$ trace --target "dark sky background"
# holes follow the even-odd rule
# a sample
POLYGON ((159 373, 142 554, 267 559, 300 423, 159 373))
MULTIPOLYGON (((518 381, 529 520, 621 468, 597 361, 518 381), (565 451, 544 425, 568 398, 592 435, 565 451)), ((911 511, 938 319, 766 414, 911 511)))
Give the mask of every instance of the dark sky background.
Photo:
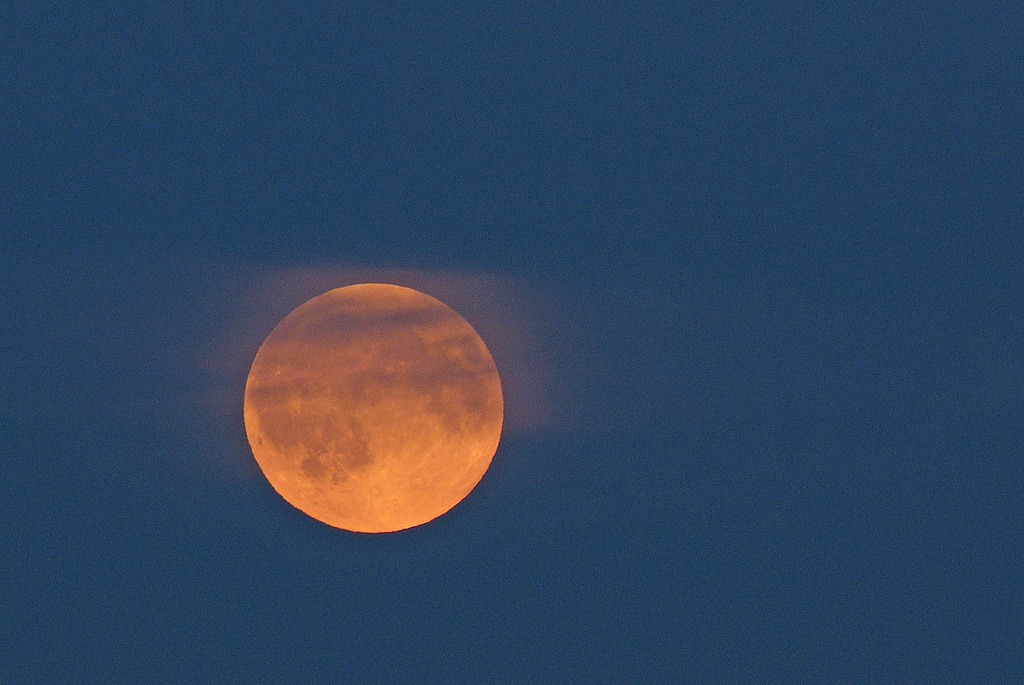
POLYGON ((486 9, 422 3, 198 3, 25 3, 0 9, 0 316, 4 438, 0 450, 0 669, 6 682, 966 682, 1016 682, 1024 662, 1024 482, 1022 418, 1024 278, 1024 17, 1017 2, 937 3, 500 3, 486 9), (427 526, 384 537, 346 533, 314 522, 280 500, 260 475, 245 440, 239 383, 268 327, 247 329, 256 342, 226 344, 240 321, 279 317, 304 300, 287 290, 272 307, 251 293, 307 269, 399 269, 431 274, 477 274, 510 285, 500 306, 531 313, 519 342, 546 371, 535 384, 559 410, 507 432, 486 478, 460 506, 427 526), (206 360, 228 354, 233 372, 216 372, 206 360))

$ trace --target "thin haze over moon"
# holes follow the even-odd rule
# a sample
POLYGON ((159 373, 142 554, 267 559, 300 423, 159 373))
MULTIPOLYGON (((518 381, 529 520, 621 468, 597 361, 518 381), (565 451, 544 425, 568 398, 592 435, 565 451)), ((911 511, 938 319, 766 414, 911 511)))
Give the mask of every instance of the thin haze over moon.
POLYGON ((497 448, 503 421, 502 389, 496 366, 481 338, 461 316, 440 301, 410 288, 381 284, 363 284, 336 289, 310 300, 288 315, 265 340, 253 363, 246 386, 244 410, 247 435, 258 464, 275 490, 296 508, 329 525, 358 532, 391 532, 426 523, 451 509, 473 489, 485 473, 497 448))

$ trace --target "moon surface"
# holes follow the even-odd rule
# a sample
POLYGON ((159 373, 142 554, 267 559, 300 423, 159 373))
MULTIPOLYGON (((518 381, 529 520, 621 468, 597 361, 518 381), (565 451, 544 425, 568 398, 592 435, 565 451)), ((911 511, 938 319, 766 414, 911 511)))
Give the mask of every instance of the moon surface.
POLYGON ((450 510, 468 495, 487 471, 499 443, 503 419, 503 396, 497 368, 483 341, 466 320, 442 302, 410 288, 384 284, 360 284, 332 290, 301 305, 280 322, 259 348, 248 377, 244 401, 245 429, 257 463, 273 488, 290 504, 321 522, 350 531, 370 533, 394 532, 426 523, 450 510))

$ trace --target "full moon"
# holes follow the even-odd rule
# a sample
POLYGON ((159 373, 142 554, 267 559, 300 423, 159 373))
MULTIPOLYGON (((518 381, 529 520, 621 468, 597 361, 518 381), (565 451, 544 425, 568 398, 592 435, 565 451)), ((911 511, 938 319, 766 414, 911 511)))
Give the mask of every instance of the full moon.
POLYGON ((410 288, 384 284, 360 284, 332 290, 299 306, 278 324, 260 347, 249 373, 244 398, 244 424, 255 459, 272 487, 290 504, 315 519, 340 529, 368 533, 394 532, 423 524, 444 514, 466 497, 486 473, 499 444, 503 418, 503 396, 497 368, 484 342, 467 321, 441 301, 410 288))

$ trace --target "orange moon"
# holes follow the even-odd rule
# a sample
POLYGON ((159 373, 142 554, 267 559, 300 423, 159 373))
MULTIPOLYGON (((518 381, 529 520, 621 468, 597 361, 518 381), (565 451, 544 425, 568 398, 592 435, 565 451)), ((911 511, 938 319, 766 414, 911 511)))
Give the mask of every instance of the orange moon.
POLYGON ((244 401, 245 429, 256 460, 272 487, 291 505, 321 522, 350 531, 370 533, 394 532, 423 524, 444 514, 466 497, 486 473, 499 444, 503 418, 503 396, 497 368, 483 341, 467 321, 441 301, 410 288, 384 284, 360 284, 332 290, 301 305, 280 322, 261 345, 248 376, 244 401))

